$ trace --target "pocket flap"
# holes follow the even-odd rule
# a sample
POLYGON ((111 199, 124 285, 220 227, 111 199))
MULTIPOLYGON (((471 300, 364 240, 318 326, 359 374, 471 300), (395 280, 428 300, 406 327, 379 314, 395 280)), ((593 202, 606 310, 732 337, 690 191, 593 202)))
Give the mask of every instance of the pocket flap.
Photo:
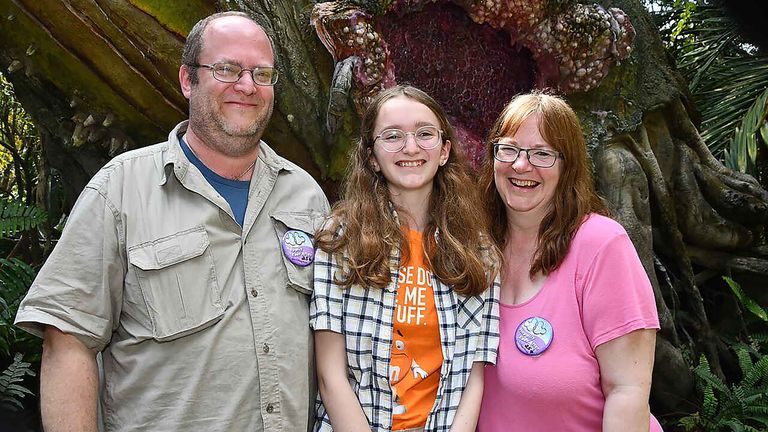
MULTIPOLYGON (((282 245, 285 233, 291 230, 301 231, 309 235, 312 242, 312 258, 310 264, 314 258, 314 233, 316 229, 320 227, 324 220, 324 216, 316 212, 275 212, 270 215, 274 221, 274 226, 278 240, 282 245)), ((301 265, 291 261, 286 255, 285 251, 281 251, 281 255, 287 276, 287 281, 289 286, 302 293, 308 295, 312 294, 312 266, 307 264, 301 265)))
POLYGON ((201 255, 207 248, 210 243, 204 226, 197 227, 129 248, 128 255, 130 263, 143 270, 155 270, 170 266, 201 255))
POLYGON ((322 218, 307 212, 275 212, 270 215, 271 217, 278 221, 283 223, 288 229, 299 230, 313 236, 315 231, 318 227, 317 224, 322 222, 322 218))

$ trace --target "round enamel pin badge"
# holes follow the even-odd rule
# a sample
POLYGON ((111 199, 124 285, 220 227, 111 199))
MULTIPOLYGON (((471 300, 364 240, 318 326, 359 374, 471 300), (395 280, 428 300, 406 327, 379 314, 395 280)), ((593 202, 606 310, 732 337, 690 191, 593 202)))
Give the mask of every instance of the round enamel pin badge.
POLYGON ((520 323, 517 328, 515 334, 515 340, 517 348, 524 354, 531 356, 537 356, 547 350, 551 344, 553 339, 553 329, 551 324, 545 319, 541 317, 535 316, 527 319, 520 323))
POLYGON ((307 266, 313 262, 314 258, 314 249, 312 240, 308 234, 302 231, 296 230, 288 230, 284 235, 281 242, 282 250, 285 255, 292 263, 302 267, 307 266))

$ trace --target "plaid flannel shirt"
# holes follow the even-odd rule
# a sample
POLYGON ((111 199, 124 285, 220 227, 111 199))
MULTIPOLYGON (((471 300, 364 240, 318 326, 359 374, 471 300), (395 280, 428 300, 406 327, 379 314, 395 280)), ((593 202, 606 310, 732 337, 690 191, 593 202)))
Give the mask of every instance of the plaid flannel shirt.
MULTIPOLYGON (((398 250, 390 256, 391 282, 383 289, 355 285, 344 290, 334 282, 334 273, 341 270, 340 262, 318 248, 314 263, 314 290, 310 306, 310 324, 314 330, 329 330, 344 335, 348 362, 348 378, 373 431, 390 431, 392 427, 393 393, 389 378, 394 313, 396 305, 398 272, 400 259, 398 250)), ((499 340, 499 322, 498 299, 500 287, 498 279, 481 295, 466 297, 456 294, 451 287, 441 283, 433 274, 432 281, 439 323, 443 360, 436 399, 425 426, 425 431, 449 431, 474 362, 478 361, 495 364, 499 340)), ((331 422, 318 394, 315 431, 332 431, 331 422)))

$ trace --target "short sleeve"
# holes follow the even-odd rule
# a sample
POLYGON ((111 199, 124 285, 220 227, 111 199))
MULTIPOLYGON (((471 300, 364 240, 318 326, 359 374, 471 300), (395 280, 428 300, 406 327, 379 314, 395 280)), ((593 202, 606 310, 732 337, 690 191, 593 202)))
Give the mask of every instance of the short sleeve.
POLYGON ((123 285, 127 264, 120 243, 119 213, 98 190, 86 186, 71 212, 58 244, 41 269, 18 309, 15 324, 35 335, 42 336, 44 325, 49 325, 74 336, 90 349, 102 350, 109 342, 119 319, 123 292, 123 285))
POLYGON ((329 330, 338 333, 342 333, 343 292, 335 281, 334 274, 339 268, 332 255, 319 248, 315 252, 313 287, 310 305, 310 326, 315 330, 329 330))
POLYGON ((497 356, 499 343, 499 301, 500 283, 498 275, 489 288, 481 295, 483 302, 482 320, 478 336, 479 340, 476 349, 473 361, 495 364, 497 356))
POLYGON ((608 239, 596 253, 583 278, 582 320, 585 332, 592 348, 639 329, 659 329, 658 316, 651 284, 633 245, 627 235, 623 233, 608 239))

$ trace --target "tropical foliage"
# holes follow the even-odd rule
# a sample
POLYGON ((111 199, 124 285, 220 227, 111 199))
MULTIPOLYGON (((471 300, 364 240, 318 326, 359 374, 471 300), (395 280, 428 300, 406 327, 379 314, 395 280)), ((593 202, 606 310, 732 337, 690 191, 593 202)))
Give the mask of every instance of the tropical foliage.
POLYGON ((701 135, 715 156, 722 159, 729 168, 757 176, 758 151, 768 152, 768 128, 766 122, 768 91, 768 55, 749 42, 740 31, 740 26, 729 13, 724 0, 652 0, 648 4, 680 71, 688 81, 693 103, 701 110, 701 135))
POLYGON ((35 376, 35 372, 31 369, 32 363, 24 362, 22 353, 16 353, 12 364, 0 374, 0 410, 11 411, 9 410, 23 409, 22 399, 28 395, 33 395, 33 392, 23 385, 25 376, 35 376))
POLYGON ((729 381, 714 373, 707 358, 703 354, 694 370, 697 391, 700 397, 697 411, 680 419, 678 425, 683 427, 685 431, 705 431, 709 432, 730 431, 768 431, 768 332, 768 312, 752 298, 747 295, 741 285, 730 277, 722 277, 738 301, 739 308, 748 313, 741 315, 741 335, 722 335, 723 341, 729 346, 734 358, 734 368, 739 369, 730 375, 729 381))
POLYGON ((55 240, 57 231, 49 221, 58 221, 61 217, 49 209, 62 207, 50 201, 51 176, 43 162, 40 143, 41 139, 33 123, 17 100, 9 83, 0 74, 0 372, 0 412, 23 410, 36 412, 33 389, 37 387, 35 370, 39 368, 40 354, 40 340, 14 326, 13 321, 20 302, 34 279, 37 267, 41 264, 55 240))
POLYGON ((768 426, 768 355, 752 354, 747 347, 743 346, 736 350, 742 377, 739 382, 729 386, 719 377, 712 373, 709 363, 704 355, 700 357, 698 366, 694 370, 697 380, 697 388, 702 395, 703 399, 700 411, 681 419, 679 425, 684 427, 686 431, 745 431, 752 432, 765 431, 768 426))

